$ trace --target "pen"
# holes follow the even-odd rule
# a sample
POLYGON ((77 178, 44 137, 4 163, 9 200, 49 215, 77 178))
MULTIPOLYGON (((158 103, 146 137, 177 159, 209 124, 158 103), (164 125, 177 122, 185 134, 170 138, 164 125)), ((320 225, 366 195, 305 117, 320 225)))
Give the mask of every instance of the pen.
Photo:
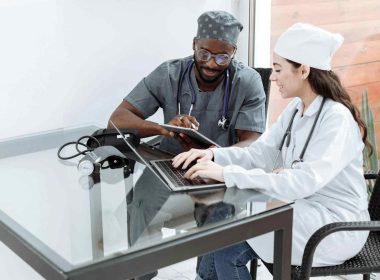
POLYGON ((191 123, 191 128, 197 130, 198 130, 198 126, 197 126, 193 123, 191 123))

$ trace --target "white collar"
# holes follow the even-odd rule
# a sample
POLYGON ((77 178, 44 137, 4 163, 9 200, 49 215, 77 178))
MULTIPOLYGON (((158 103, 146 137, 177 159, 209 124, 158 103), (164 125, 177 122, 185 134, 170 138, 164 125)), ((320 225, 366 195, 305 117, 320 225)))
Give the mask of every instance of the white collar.
MULTIPOLYGON (((303 116, 311 116, 317 113, 318 110, 323 99, 324 98, 320 95, 317 95, 317 96, 312 102, 307 109, 306 112, 303 113, 303 116)), ((302 114, 303 108, 304 110, 304 105, 301 99, 300 98, 300 102, 297 105, 297 107, 299 114, 302 114)))

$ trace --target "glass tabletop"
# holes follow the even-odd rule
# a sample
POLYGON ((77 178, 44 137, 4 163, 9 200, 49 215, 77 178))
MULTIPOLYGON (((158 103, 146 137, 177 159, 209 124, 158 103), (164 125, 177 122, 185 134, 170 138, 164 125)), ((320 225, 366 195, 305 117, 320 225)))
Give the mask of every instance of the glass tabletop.
MULTIPOLYGON (((124 167, 101 169, 99 173, 83 176, 78 170, 77 166, 83 155, 67 160, 61 160, 56 156, 60 146, 70 141, 75 141, 82 136, 91 134, 98 128, 94 125, 73 128, 62 129, 0 141, 0 221, 13 231, 44 256, 64 271, 68 271, 122 255, 128 254, 191 235, 195 235, 212 228, 219 227, 288 205, 289 202, 277 199, 252 190, 240 190, 236 188, 221 188, 205 191, 173 192, 149 169, 139 162, 128 161, 128 166, 124 167)), ((71 145, 63 150, 65 155, 71 155, 76 152, 75 145, 71 145)), ((160 156, 154 150, 149 156, 160 156)))

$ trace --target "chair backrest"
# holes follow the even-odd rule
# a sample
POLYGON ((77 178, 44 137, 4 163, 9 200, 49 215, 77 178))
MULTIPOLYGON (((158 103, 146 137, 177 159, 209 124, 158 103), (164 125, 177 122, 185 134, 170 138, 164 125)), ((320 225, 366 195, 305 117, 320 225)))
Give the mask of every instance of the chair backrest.
POLYGON ((375 182, 372 192, 369 202, 369 206, 368 209, 370 214, 371 220, 380 220, 380 173, 379 173, 375 182))
POLYGON ((255 70, 260 74, 262 80, 264 91, 266 95, 265 109, 266 115, 265 115, 267 119, 267 117, 268 110, 270 91, 271 82, 270 80, 270 76, 272 72, 272 68, 252 68, 255 70))

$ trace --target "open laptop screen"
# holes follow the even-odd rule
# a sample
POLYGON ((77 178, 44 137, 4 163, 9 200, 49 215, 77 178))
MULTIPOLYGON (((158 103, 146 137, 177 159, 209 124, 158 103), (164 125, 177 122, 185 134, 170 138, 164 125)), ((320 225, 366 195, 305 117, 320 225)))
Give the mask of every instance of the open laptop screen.
POLYGON ((116 126, 111 120, 110 122, 118 132, 130 149, 140 161, 146 165, 150 170, 164 181, 169 188, 173 191, 182 191, 195 190, 215 188, 222 188, 226 186, 224 184, 216 181, 204 178, 197 178, 194 180, 188 180, 183 176, 186 170, 179 169, 175 169, 171 164, 171 159, 147 160, 138 150, 134 143, 127 138, 116 126))

